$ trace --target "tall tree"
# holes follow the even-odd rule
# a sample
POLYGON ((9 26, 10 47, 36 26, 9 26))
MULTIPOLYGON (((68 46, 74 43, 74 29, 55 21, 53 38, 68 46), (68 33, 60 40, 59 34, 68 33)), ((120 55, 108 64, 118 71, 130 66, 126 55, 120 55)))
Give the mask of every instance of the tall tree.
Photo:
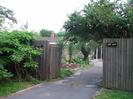
POLYGON ((53 31, 44 29, 43 28, 40 32, 40 36, 45 37, 50 37, 50 36, 53 31))
POLYGON ((133 0, 128 0, 129 4, 132 4, 133 6, 133 0))
POLYGON ((92 2, 85 6, 84 9, 79 12, 75 12, 73 13, 69 16, 69 20, 65 22, 64 27, 67 32, 71 35, 77 36, 86 42, 93 39, 93 40, 98 41, 102 40, 104 38, 112 38, 129 37, 133 37, 133 7, 129 6, 129 4, 125 3, 124 5, 122 2, 118 1, 114 2, 110 2, 109 0, 101 0, 95 1, 92 0, 92 2))
POLYGON ((5 8, 7 7, 0 6, 0 29, 2 27, 6 20, 8 20, 12 22, 13 23, 17 23, 17 21, 15 17, 14 16, 14 12, 12 10, 5 8))

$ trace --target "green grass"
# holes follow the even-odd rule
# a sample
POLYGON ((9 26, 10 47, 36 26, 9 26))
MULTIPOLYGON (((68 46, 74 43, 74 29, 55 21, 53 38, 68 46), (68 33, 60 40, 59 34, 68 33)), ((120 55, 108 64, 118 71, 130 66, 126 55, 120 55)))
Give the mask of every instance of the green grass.
POLYGON ((59 77, 63 79, 66 77, 68 77, 73 74, 71 70, 70 69, 62 68, 59 73, 59 77))
POLYGON ((111 90, 103 89, 103 91, 99 94, 101 95, 96 96, 96 98, 94 99, 133 99, 133 92, 128 92, 116 90, 111 90))
POLYGON ((32 86, 40 82, 33 82, 29 81, 31 82, 25 81, 9 81, 11 82, 1 83, 0 84, 0 98, 2 96, 6 96, 12 94, 10 93, 14 93, 18 91, 32 86))

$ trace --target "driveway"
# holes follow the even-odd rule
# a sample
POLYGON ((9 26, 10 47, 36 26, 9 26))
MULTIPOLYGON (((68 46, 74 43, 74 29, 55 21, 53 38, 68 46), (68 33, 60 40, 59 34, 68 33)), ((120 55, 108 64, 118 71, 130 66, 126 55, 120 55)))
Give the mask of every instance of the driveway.
POLYGON ((54 82, 53 82, 46 84, 41 84, 40 86, 33 88, 29 90, 24 91, 13 95, 5 98, 6 99, 92 99, 92 98, 96 93, 96 92, 100 90, 100 87, 98 86, 102 79, 102 61, 100 60, 93 60, 92 64, 93 66, 88 70, 81 70, 76 73, 72 76, 65 79, 66 80, 62 80, 54 82))

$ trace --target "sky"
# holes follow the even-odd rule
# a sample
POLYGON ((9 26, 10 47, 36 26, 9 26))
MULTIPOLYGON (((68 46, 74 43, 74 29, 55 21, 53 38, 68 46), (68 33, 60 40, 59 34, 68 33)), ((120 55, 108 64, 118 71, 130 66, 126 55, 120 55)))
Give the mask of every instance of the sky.
POLYGON ((16 27, 18 28, 23 25, 26 24, 27 21, 28 23, 29 30, 40 31, 38 30, 44 29, 53 30, 55 32, 59 32, 62 27, 64 23, 67 19, 67 16, 76 10, 81 10, 84 6, 84 5, 88 4, 89 0, 0 0, 0 5, 3 6, 4 6, 14 11, 15 15, 16 19, 17 17, 18 25, 16 27))

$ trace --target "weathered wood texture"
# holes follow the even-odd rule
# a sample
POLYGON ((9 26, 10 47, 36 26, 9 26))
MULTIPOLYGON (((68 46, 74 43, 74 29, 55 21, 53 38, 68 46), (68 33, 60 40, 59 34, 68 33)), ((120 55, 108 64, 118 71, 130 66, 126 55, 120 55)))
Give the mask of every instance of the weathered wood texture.
POLYGON ((133 91, 133 39, 104 39, 103 44, 104 42, 103 47, 103 78, 104 86, 107 88, 111 88, 120 89, 124 90, 133 91), (117 42, 117 46, 115 47, 111 47, 107 46, 107 43, 115 43, 113 42, 117 42))
POLYGON ((49 61, 50 65, 49 63, 50 69, 50 78, 57 78, 58 76, 58 75, 60 68, 60 48, 56 45, 51 45, 49 46, 50 50, 49 49, 50 53, 49 51, 50 55, 49 53, 50 57, 49 59, 51 60, 49 60, 50 62, 49 61))
POLYGON ((38 72, 37 72, 39 75, 41 79, 45 79, 54 78, 58 77, 58 73, 60 69, 60 60, 61 62, 60 57, 60 48, 56 45, 48 44, 50 43, 46 40, 42 40, 38 41, 35 41, 34 44, 35 46, 43 49, 43 51, 41 55, 36 58, 37 63, 38 61, 39 67, 38 72))

